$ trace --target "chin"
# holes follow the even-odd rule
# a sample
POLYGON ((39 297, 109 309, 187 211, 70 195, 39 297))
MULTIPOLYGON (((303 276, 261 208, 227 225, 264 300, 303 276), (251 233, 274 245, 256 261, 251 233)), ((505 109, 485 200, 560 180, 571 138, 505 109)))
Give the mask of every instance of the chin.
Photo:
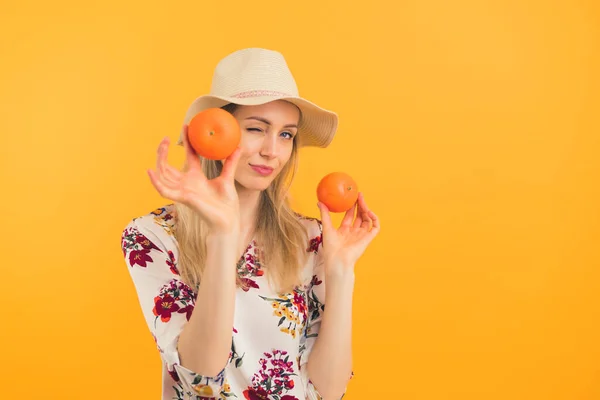
POLYGON ((272 178, 251 177, 251 178, 242 179, 237 182, 247 190, 258 191, 263 191, 267 189, 272 183, 274 179, 272 178))

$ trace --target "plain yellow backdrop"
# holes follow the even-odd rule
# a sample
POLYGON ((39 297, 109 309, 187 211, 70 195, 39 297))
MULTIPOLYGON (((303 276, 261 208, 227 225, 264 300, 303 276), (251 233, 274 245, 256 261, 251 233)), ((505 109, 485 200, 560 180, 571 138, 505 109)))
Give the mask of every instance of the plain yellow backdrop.
MULTIPOLYGON (((105 0, 101 2, 6 1, 0 9, 0 153, 3 205, 0 399, 159 399, 161 362, 142 316, 120 249, 121 230, 130 219, 167 203, 153 189, 144 170, 154 165, 157 144, 165 135, 177 139, 185 109, 196 96, 208 92, 214 64, 225 55, 242 47, 266 47, 284 52, 304 96, 340 114, 340 132, 329 149, 304 149, 293 195, 298 210, 317 217, 315 187, 322 175, 338 169, 353 175, 382 222, 382 232, 357 266, 354 325, 355 373, 346 399, 463 400, 600 400, 600 78, 600 8, 596 0, 492 1, 471 0, 339 1, 186 1, 174 2, 105 0)), ((183 162, 182 148, 173 146, 168 160, 177 166, 183 162)))

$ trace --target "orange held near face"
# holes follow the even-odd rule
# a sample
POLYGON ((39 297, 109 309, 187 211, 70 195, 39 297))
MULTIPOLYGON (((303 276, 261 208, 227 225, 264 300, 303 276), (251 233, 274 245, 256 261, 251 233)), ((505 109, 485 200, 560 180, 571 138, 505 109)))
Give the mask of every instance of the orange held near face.
POLYGON ((210 108, 200 112, 193 117, 189 123, 188 128, 188 137, 191 147, 202 157, 213 160, 223 160, 230 156, 235 150, 239 144, 241 139, 241 132, 239 124, 236 118, 229 112, 220 108, 210 108))
POLYGON ((356 182, 347 174, 340 172, 335 172, 329 174, 322 178, 317 187, 317 197, 320 202, 326 205, 331 212, 345 212, 352 208, 358 199, 358 190, 356 182))

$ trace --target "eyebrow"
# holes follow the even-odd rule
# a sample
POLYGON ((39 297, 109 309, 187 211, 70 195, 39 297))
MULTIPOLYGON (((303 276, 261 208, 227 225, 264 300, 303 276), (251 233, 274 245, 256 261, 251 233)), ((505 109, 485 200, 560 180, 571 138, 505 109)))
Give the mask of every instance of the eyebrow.
MULTIPOLYGON (((268 125, 271 125, 270 121, 264 118, 256 116, 250 116, 252 117, 247 117, 246 120, 252 119, 255 120, 262 122, 268 125)), ((283 127, 285 128, 298 128, 296 124, 288 124, 283 127)))

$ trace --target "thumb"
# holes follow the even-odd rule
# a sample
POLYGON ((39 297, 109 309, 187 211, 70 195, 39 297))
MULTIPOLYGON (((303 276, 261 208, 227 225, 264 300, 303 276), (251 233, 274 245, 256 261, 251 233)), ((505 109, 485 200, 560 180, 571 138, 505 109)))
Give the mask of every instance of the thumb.
POLYGON ((198 155, 191 145, 188 134, 188 126, 185 124, 182 128, 181 136, 184 146, 186 157, 186 161, 188 169, 196 169, 201 170, 201 164, 200 159, 198 155))
POLYGON ((241 156, 241 148, 237 147, 235 151, 226 159, 224 163, 223 168, 221 175, 226 178, 233 179, 238 164, 241 156))
POLYGON ((328 231, 333 228, 332 227, 332 223, 330 213, 328 208, 326 205, 319 201, 317 205, 320 211, 322 226, 323 224, 323 232, 328 231))

